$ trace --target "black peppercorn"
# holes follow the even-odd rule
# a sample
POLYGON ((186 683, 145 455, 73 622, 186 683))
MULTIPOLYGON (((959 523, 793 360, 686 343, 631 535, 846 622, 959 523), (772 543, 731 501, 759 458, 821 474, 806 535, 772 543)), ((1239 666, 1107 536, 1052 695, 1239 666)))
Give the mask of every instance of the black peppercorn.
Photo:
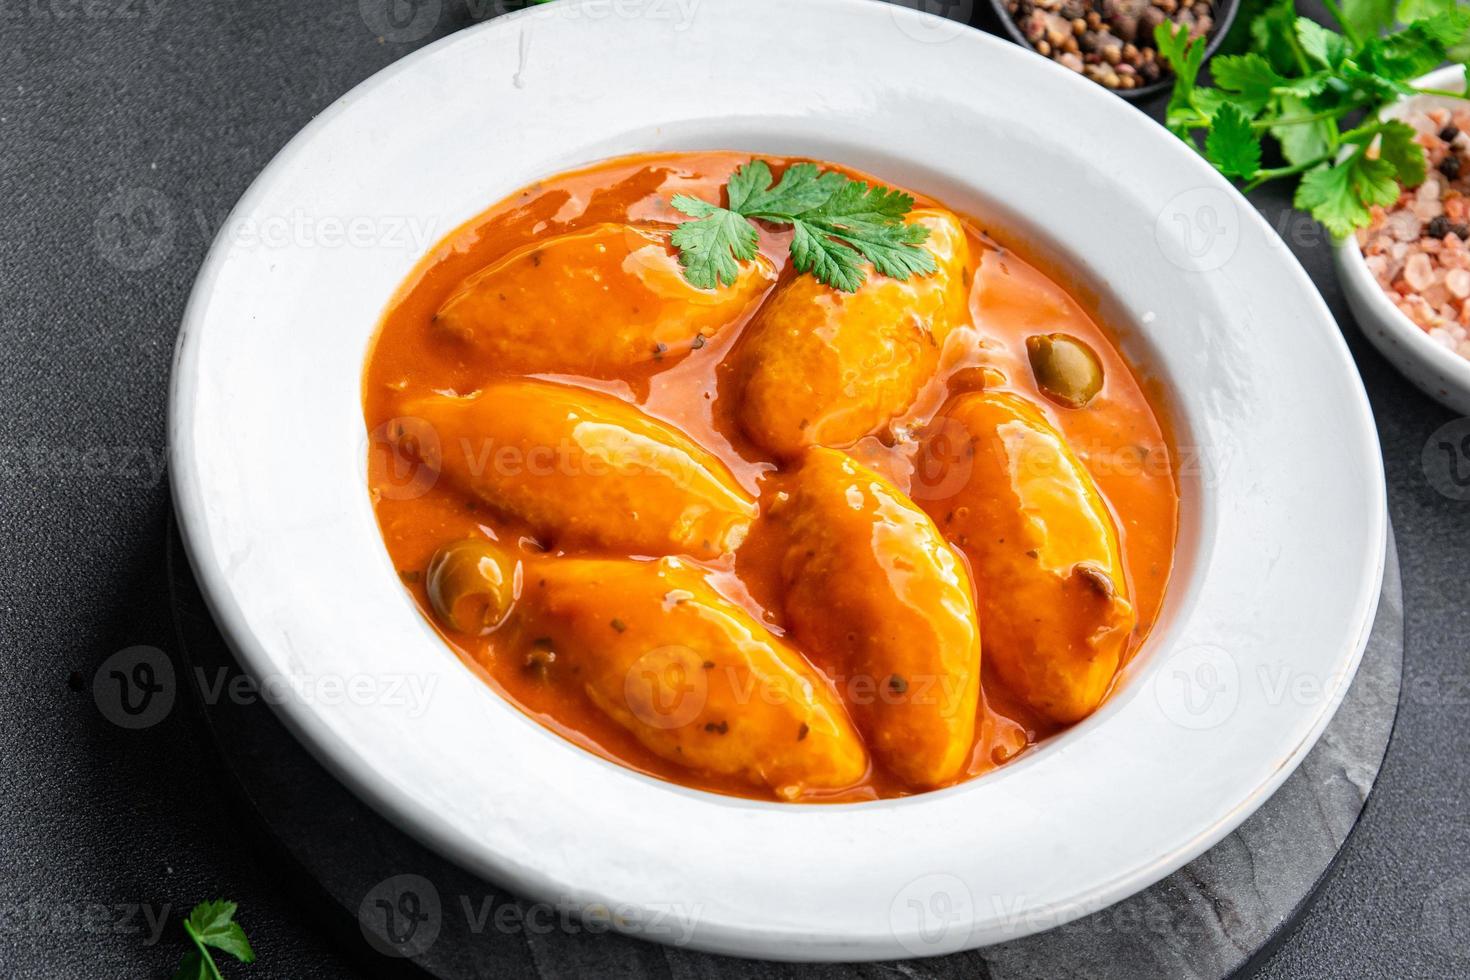
POLYGON ((1438 169, 1448 178, 1453 180, 1457 178, 1461 171, 1461 162, 1458 156, 1452 154, 1445 157, 1441 162, 1438 169))
POLYGON ((1460 131, 1455 125, 1447 125, 1439 132, 1439 138, 1447 143, 1453 141, 1459 135, 1460 131))
POLYGON ((1427 233, 1429 237, 1437 239, 1442 239, 1449 234, 1451 230, 1451 226, 1449 221, 1445 216, 1441 215, 1434 218, 1430 221, 1427 227, 1427 233))

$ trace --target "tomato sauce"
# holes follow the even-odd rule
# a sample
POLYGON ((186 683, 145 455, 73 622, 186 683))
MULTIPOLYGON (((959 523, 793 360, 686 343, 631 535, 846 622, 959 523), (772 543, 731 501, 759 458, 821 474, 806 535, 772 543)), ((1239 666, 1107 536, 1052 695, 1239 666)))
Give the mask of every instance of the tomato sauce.
MULTIPOLYGON (((436 313, 467 277, 530 243, 604 222, 676 223, 685 219, 668 204, 680 192, 716 202, 731 173, 751 155, 731 152, 638 154, 547 178, 501 201, 450 234, 421 261, 390 302, 371 346, 364 372, 364 417, 373 438, 368 476, 384 544, 407 589, 442 636, 487 683, 529 716, 587 751, 658 778, 721 793, 768 799, 771 793, 740 781, 700 775, 657 756, 571 686, 550 685, 524 670, 518 652, 506 650, 499 633, 474 638, 443 629, 429 604, 423 572, 440 545, 470 535, 517 542, 525 532, 449 486, 407 487, 399 460, 378 436, 409 400, 435 392, 470 394, 497 377, 430 327, 436 313)), ((993 368, 986 386, 1013 392, 1040 407, 1086 466, 1116 520, 1137 625, 1127 645, 1130 657, 1144 641, 1157 616, 1172 569, 1178 510, 1176 457, 1165 418, 1097 315, 1013 248, 1000 245, 987 225, 962 215, 970 241, 970 317, 974 330, 955 330, 943 351, 941 368, 894 430, 920 424, 938 412, 959 373, 993 368), (1070 409, 1048 400, 1034 382, 1024 342, 1033 334, 1064 332, 1088 344, 1103 363, 1105 386, 1086 408, 1070 409)), ((736 422, 729 362, 754 311, 672 366, 654 361, 612 377, 538 376, 615 395, 676 428, 721 459, 740 486, 756 497, 780 475, 781 466, 746 438, 736 422)), ((975 744, 964 778, 984 773, 1014 758, 1057 729, 1032 715, 985 666, 982 652, 982 693, 975 744)), ((701 563, 715 588, 779 635, 784 631, 776 554, 758 521, 748 541, 735 555, 701 563)), ((869 436, 846 451, 912 494, 937 475, 921 471, 912 441, 869 436)), ((901 796, 911 791, 875 763, 864 782, 817 798, 836 802, 901 796)), ((759 250, 789 279, 788 232, 762 227, 759 250)), ((821 166, 869 180, 860 173, 825 162, 821 166)), ((945 206, 915 193, 919 207, 945 206)), ((778 170, 793 160, 766 158, 778 170)))

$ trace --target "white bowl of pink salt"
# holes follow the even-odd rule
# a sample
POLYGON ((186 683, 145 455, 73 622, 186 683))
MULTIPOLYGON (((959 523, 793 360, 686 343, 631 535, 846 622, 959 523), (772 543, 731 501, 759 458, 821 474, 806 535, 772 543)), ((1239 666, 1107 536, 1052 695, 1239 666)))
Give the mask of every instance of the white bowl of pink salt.
MULTIPOLYGON (((1336 256, 1341 282, 1354 317, 1370 341, 1413 383, 1436 400, 1462 414, 1470 415, 1470 101, 1435 95, 1416 95, 1388 107, 1380 115, 1413 125, 1426 156, 1426 179, 1418 188, 1403 188, 1398 200, 1388 207, 1372 207, 1372 223, 1338 245, 1336 256)), ((1463 67, 1456 65, 1432 73, 1418 80, 1417 87, 1451 91, 1465 90, 1463 67)))

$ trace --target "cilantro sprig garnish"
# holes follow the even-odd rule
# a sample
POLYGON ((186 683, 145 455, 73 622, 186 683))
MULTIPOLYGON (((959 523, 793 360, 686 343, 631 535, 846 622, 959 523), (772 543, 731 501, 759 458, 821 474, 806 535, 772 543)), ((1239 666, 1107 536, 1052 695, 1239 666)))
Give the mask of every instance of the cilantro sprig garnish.
POLYGON ((758 237, 754 219, 794 228, 790 252, 795 269, 843 292, 854 292, 864 283, 869 262, 879 274, 899 279, 934 273, 937 267, 933 255, 919 246, 929 235, 925 226, 903 222, 915 204, 912 197, 899 191, 854 180, 838 172, 821 170, 813 163, 798 163, 787 168, 777 183, 767 162, 755 159, 737 169, 726 184, 726 208, 685 194, 675 195, 671 206, 694 220, 681 223, 672 234, 687 281, 699 288, 709 289, 736 282, 740 264, 756 256, 758 237))
MULTIPOLYGON (((1413 189, 1425 180, 1425 157, 1405 122, 1378 120, 1374 110, 1389 99, 1424 91, 1408 83, 1449 58, 1470 56, 1470 10, 1452 0, 1377 0, 1326 0, 1340 31, 1297 15, 1292 0, 1258 1, 1241 52, 1216 56, 1211 65, 1214 87, 1197 85, 1206 40, 1190 40, 1184 28, 1165 22, 1155 30, 1156 44, 1175 72, 1175 85, 1165 114, 1168 128, 1202 153, 1223 175, 1242 181, 1248 191, 1270 180, 1299 177, 1294 205, 1309 212, 1339 238, 1370 222, 1372 205, 1389 206, 1398 198, 1399 184, 1413 189), (1263 142, 1268 136, 1278 145, 1282 166, 1266 166, 1263 142), (1195 134, 1204 133, 1202 149, 1195 134)), ((1458 97, 1460 93, 1430 92, 1458 97)))
POLYGON ((223 976, 213 957, 211 950, 223 951, 246 965, 255 961, 255 954, 241 926, 233 920, 238 906, 233 902, 218 900, 197 904, 184 923, 184 928, 195 948, 187 953, 172 980, 223 980, 223 976))

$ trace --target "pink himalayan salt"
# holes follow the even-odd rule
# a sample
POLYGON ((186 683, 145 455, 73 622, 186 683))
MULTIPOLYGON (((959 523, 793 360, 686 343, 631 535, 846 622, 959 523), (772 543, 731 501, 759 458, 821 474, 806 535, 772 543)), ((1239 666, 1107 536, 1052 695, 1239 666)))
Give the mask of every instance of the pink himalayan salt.
POLYGON ((1412 256, 1407 261, 1404 272, 1404 279, 1410 288, 1416 292, 1421 292, 1432 285, 1434 279, 1432 263, 1427 255, 1420 253, 1412 256))
POLYGON ((1470 296, 1470 272, 1463 268, 1454 268, 1445 273, 1444 284, 1449 293, 1458 299, 1463 300, 1470 296))

